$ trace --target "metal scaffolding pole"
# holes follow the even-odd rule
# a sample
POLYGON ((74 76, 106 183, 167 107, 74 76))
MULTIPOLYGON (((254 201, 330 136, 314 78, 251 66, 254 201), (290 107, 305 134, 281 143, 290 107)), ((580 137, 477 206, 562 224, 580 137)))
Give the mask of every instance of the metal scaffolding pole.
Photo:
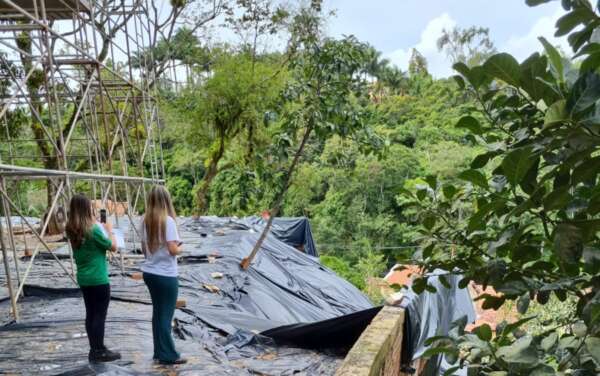
MULTIPOLYGON (((155 87, 151 90, 148 82, 156 80, 155 63, 147 50, 155 42, 150 35, 148 0, 61 0, 49 7, 44 0, 21 1, 5 0, 0 12, 0 66, 3 70, 6 90, 0 92, 0 117, 3 121, 6 143, 0 143, 0 157, 8 156, 7 160, 0 160, 0 207, 8 225, 0 233, 2 251, 14 318, 19 318, 16 304, 29 276, 35 273, 36 255, 43 249, 51 255, 69 278, 75 282, 72 254, 70 249, 71 268, 66 267, 54 253, 45 236, 49 228, 64 236, 63 229, 56 222, 55 211, 63 212, 74 192, 83 189, 104 205, 111 198, 117 208, 119 196, 125 196, 128 216, 132 226, 134 243, 139 236, 133 220, 140 196, 146 191, 146 184, 164 184, 164 171, 155 87), (46 181, 46 213, 40 229, 34 227, 27 218, 30 209, 19 195, 20 188, 41 187, 36 181, 46 181), (24 241, 26 229, 37 239, 29 261, 20 265, 11 214, 20 218, 24 241), (26 116, 28 128, 24 133, 13 137, 11 120, 15 114, 26 116), (8 264, 10 247, 15 265, 15 275, 8 264), (130 66, 126 69, 120 69, 119 58, 130 66), (131 66, 133 56, 139 57, 137 66, 131 66), (15 276, 18 288, 13 290, 15 276)), ((121 273, 124 273, 124 255, 121 253, 121 273)))
MULTIPOLYGON (((0 247, 2 252, 4 268, 9 296, 11 303, 12 311, 15 321, 19 321, 19 314, 17 306, 17 299, 13 288, 10 268, 8 256, 8 252, 5 244, 3 230, 3 226, 4 225, 0 224, 0 247)), ((11 220, 5 215, 4 209, 2 213, 5 218, 7 222, 11 220)), ((10 233, 9 236, 13 236, 10 233)))

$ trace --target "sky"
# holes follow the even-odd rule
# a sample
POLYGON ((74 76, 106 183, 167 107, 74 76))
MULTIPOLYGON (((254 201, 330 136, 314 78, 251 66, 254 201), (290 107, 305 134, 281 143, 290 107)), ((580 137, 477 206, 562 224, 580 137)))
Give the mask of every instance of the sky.
POLYGON ((329 21, 328 34, 332 36, 354 35, 362 41, 369 43, 382 52, 384 56, 401 69, 406 71, 412 48, 416 48, 427 58, 430 73, 436 77, 446 77, 452 74, 451 63, 445 55, 437 50, 436 42, 444 28, 479 26, 487 27, 498 51, 510 53, 520 61, 528 57, 531 53, 542 50, 537 36, 544 36, 552 43, 559 46, 565 51, 571 51, 565 38, 553 38, 555 21, 565 13, 558 0, 535 7, 528 7, 523 0, 324 0, 325 8, 336 11, 336 16, 329 21))

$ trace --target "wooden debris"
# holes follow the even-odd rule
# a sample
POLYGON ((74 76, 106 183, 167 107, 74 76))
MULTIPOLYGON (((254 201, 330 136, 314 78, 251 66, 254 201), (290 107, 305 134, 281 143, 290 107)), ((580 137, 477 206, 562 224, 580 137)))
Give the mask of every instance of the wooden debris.
POLYGON ((261 360, 273 360, 277 358, 277 353, 273 352, 267 352, 269 353, 262 354, 256 357, 256 359, 261 360))
POLYGON ((186 300, 184 299, 178 299, 176 302, 176 308, 181 308, 186 307, 186 300))
POLYGON ((215 279, 220 279, 224 277, 223 273, 219 272, 213 272, 212 274, 211 272, 211 277, 215 279))
POLYGON ((219 287, 215 285, 209 284, 203 284, 202 286, 206 289, 212 293, 219 293, 221 291, 219 287))

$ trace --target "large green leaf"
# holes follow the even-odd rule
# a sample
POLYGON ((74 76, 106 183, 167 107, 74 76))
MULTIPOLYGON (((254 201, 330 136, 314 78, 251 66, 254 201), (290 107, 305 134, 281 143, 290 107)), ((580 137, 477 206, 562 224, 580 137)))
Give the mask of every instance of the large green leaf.
POLYGON ((587 72, 580 76, 573 87, 567 100, 567 110, 573 115, 571 116, 587 111, 600 97, 600 76, 593 72, 587 72))
POLYGON ((487 324, 483 324, 480 326, 476 327, 473 331, 477 336, 477 337, 483 341, 485 341, 489 342, 492 338, 492 332, 491 327, 487 324))
POLYGON ((456 125, 457 128, 461 128, 469 130, 472 133, 476 135, 480 135, 484 132, 482 127, 478 120, 471 116, 467 115, 468 116, 463 116, 458 122, 456 125))
POLYGON ((526 336, 519 339, 510 345, 501 347, 496 351, 496 356, 508 363, 518 365, 519 368, 524 369, 530 369, 536 367, 540 361, 537 355, 535 348, 532 343, 534 339, 530 336, 526 336))
POLYGON ((585 341, 586 346, 588 351, 593 358, 597 365, 600 367, 600 338, 598 337, 588 337, 585 341))
POLYGON ((522 147, 513 150, 505 156, 501 164, 504 175, 512 185, 516 185, 520 183, 526 175, 529 169, 536 160, 532 157, 532 152, 530 147, 522 147))
POLYGON ((554 0, 527 0, 525 1, 527 5, 532 7, 535 6, 537 6, 554 0))
POLYGON ((549 78, 549 74, 547 74, 547 57, 536 52, 521 63, 521 88, 536 102, 543 99, 546 103, 553 103, 550 99, 555 97, 555 92, 544 80, 549 78))
POLYGON ((478 66, 470 68, 465 64, 460 62, 453 64, 453 69, 460 73, 476 90, 489 80, 483 68, 478 66))
POLYGON ((588 24, 582 29, 571 33, 567 38, 574 52, 577 52, 584 44, 590 40, 594 31, 598 25, 598 21, 595 21, 588 24))
POLYGON ((531 166, 524 177, 519 184, 519 185, 524 192, 531 195, 537 190, 538 186, 537 178, 539 172, 540 156, 536 156, 531 166))
POLYGON ((544 37, 538 37, 543 46, 550 61, 552 69, 552 72, 555 78, 560 82, 564 82, 564 65, 560 54, 555 47, 550 44, 544 37))
POLYGON ((562 209, 570 202, 571 198, 569 191, 569 187, 565 187, 557 189, 550 192, 544 199, 543 205, 546 211, 558 210, 562 209))
POLYGON ((552 332, 542 339, 542 340, 540 344, 541 347, 544 351, 549 352, 554 346, 558 341, 558 333, 556 332, 552 332))
POLYGON ((600 155, 586 160, 574 169, 572 175, 572 184, 575 185, 582 182, 590 181, 594 180, 600 171, 600 155))
POLYGON ((592 54, 591 54, 582 62, 580 70, 583 72, 589 71, 593 71, 597 70, 600 66, 600 52, 596 52, 592 54))
POLYGON ((570 223, 562 223, 558 225, 557 224, 554 235, 554 250, 556 255, 564 264, 571 265, 577 264, 582 255, 583 249, 583 233, 579 227, 570 223))
POLYGON ((517 301, 517 309, 520 314, 524 315, 527 311, 529 307, 530 302, 530 298, 529 293, 524 293, 517 301))
POLYGON ((573 10, 560 18, 559 19, 556 24, 557 30, 554 35, 557 37, 563 36, 567 34, 580 24, 594 16, 594 13, 585 7, 581 7, 573 10))
POLYGON ((519 86, 519 81, 521 76, 521 72, 519 64, 515 58, 511 55, 506 53, 500 53, 490 57, 483 65, 486 73, 507 83, 514 86, 519 86))
POLYGON ((486 178, 484 174, 476 170, 470 169, 459 174, 458 178, 462 180, 468 181, 474 184, 483 188, 488 188, 488 183, 486 178))
POLYGON ((544 119, 544 126, 547 127, 568 120, 568 114, 566 108, 566 100, 563 99, 556 102, 551 105, 547 110, 544 119))
POLYGON ((475 157, 469 166, 473 169, 478 169, 483 167, 493 158, 498 155, 498 152, 489 152, 482 154, 475 157))

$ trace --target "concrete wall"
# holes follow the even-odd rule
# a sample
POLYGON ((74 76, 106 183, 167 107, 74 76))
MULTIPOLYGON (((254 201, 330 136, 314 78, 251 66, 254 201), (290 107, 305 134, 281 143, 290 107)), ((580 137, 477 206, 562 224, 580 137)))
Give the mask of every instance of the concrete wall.
POLYGON ((336 376, 398 376, 403 375, 400 371, 403 326, 405 314, 403 309, 395 307, 389 307, 387 306, 382 309, 365 330, 347 355, 342 365, 336 372, 336 376))

